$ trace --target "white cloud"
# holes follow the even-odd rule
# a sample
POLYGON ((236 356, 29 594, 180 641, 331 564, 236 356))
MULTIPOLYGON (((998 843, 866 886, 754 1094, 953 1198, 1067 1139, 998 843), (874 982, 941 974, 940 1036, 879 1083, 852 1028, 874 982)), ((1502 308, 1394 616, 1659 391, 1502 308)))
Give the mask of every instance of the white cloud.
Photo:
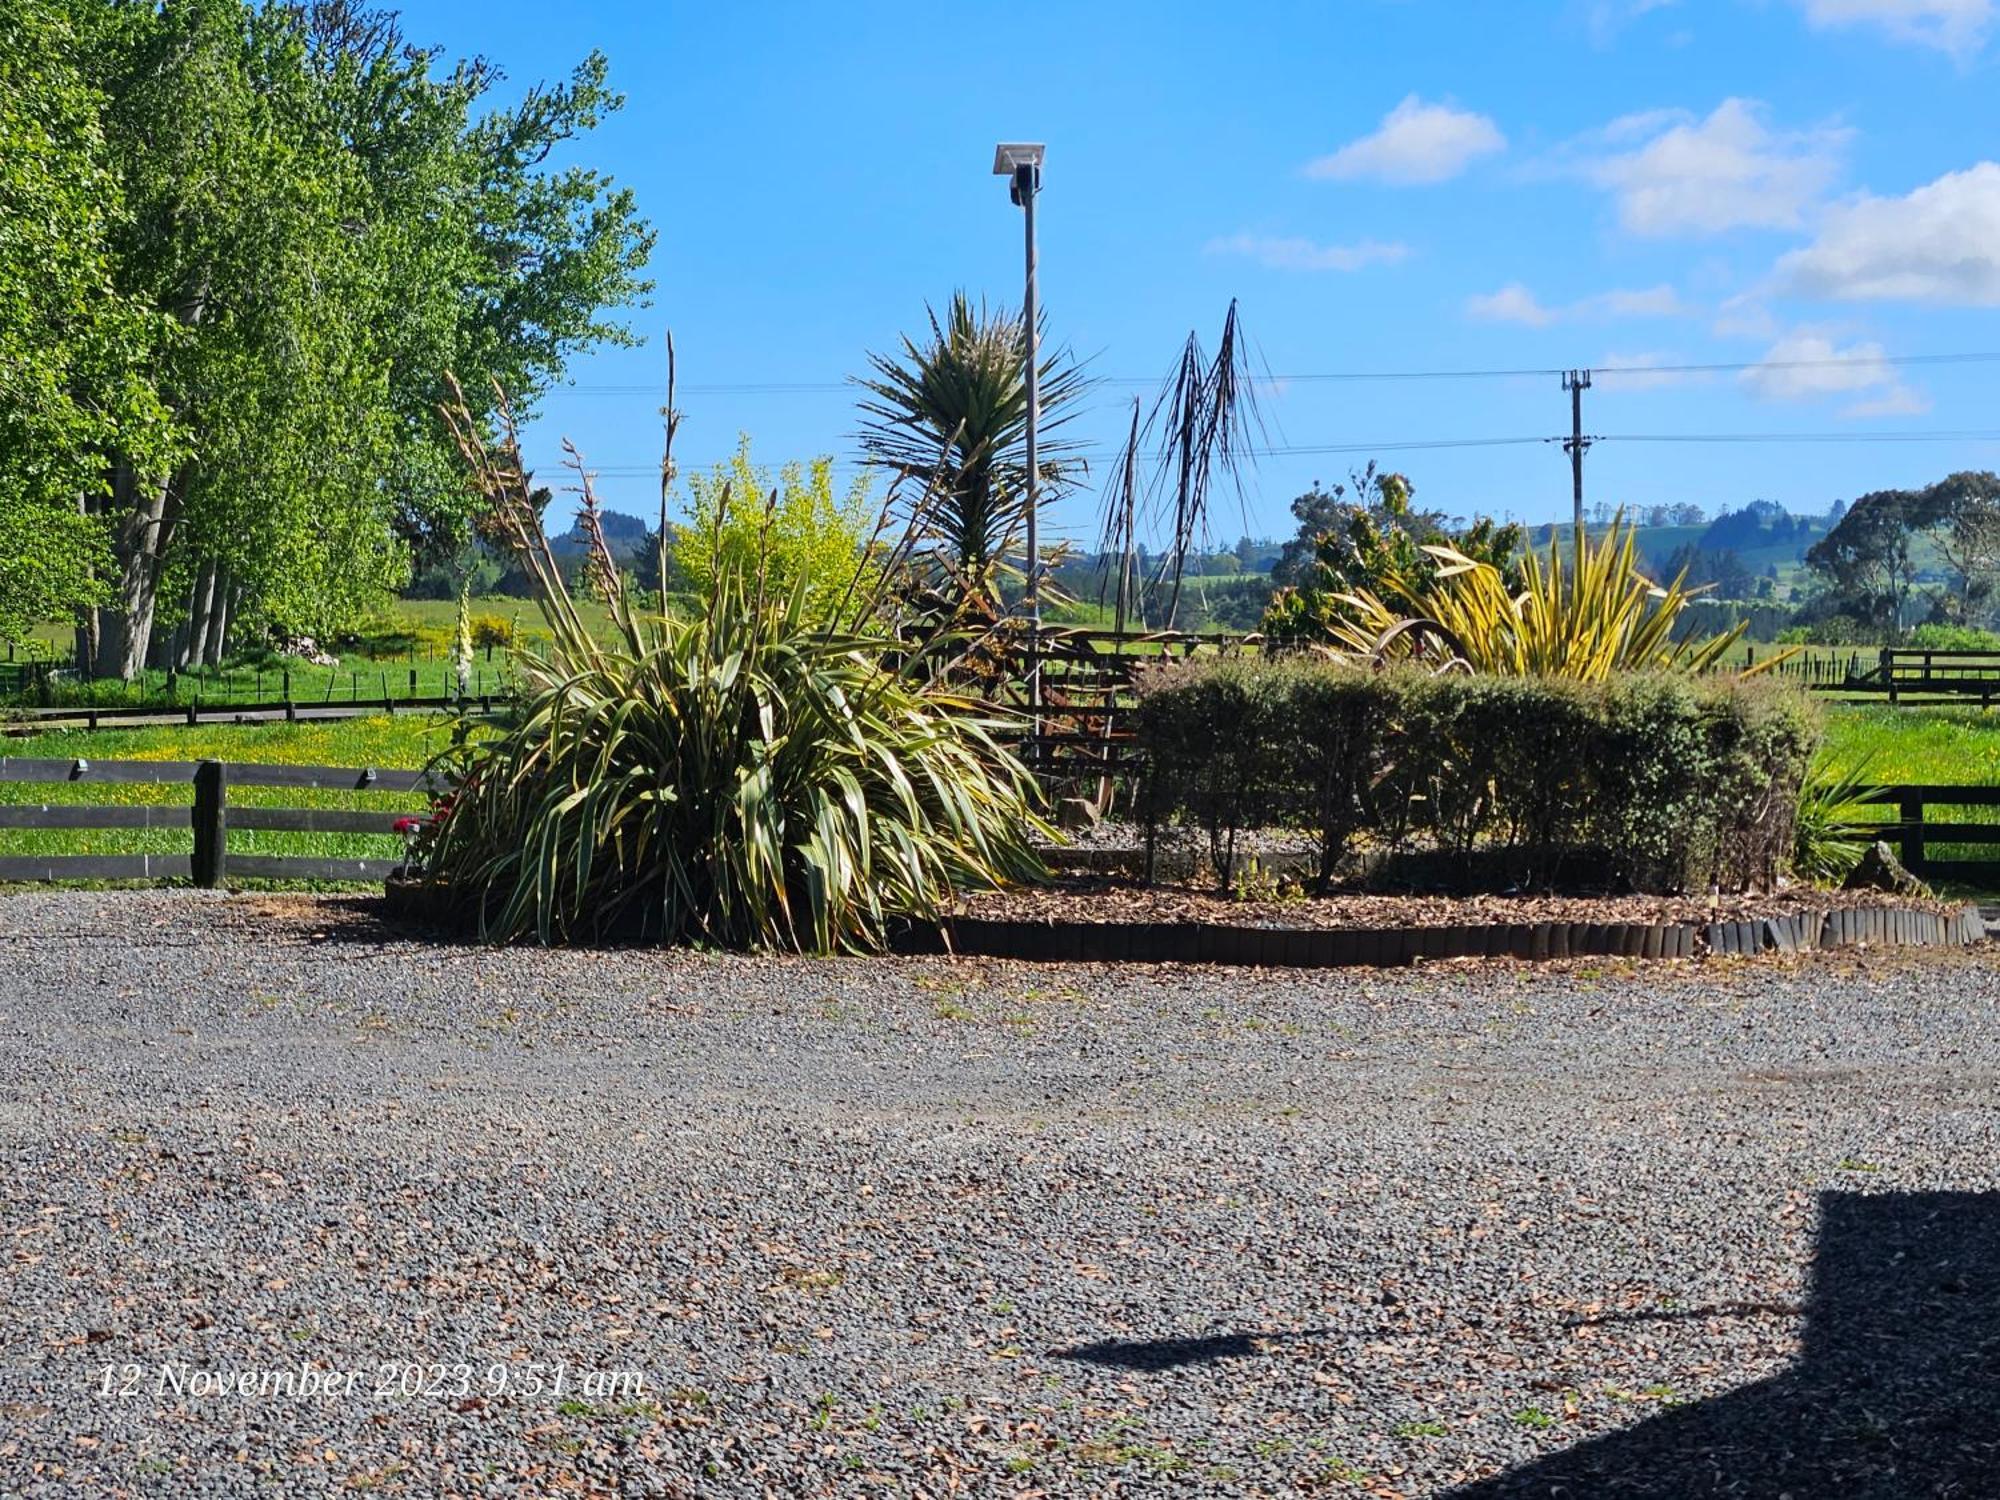
POLYGON ((1866 24, 1880 27, 1894 38, 1964 55, 1982 48, 1996 20, 1996 0, 1797 0, 1809 23, 1818 28, 1837 28, 1866 24))
POLYGON ((1425 104, 1413 93, 1392 109, 1375 132, 1307 164, 1305 171, 1309 177, 1343 180, 1367 178, 1398 184, 1437 183, 1459 175, 1474 159, 1503 150, 1505 138, 1490 118, 1444 104, 1425 104))
POLYGON ((1711 333, 1718 338, 1746 338, 1763 339, 1776 337, 1779 330, 1778 321, 1759 298, 1759 294, 1754 291, 1738 294, 1723 302, 1711 326, 1711 333))
POLYGON ((1508 322, 1543 328, 1556 321, 1558 314, 1553 310, 1543 306, 1525 286, 1517 282, 1509 284, 1490 294, 1475 295, 1468 298, 1465 305, 1467 315, 1479 321, 1508 322))
POLYGON ((1776 268, 1781 286, 1800 295, 1842 300, 1903 300, 1967 306, 2000 307, 2000 164, 1988 161, 1942 177, 1900 198, 1860 197, 1829 211, 1813 244, 1782 256, 1776 268))
POLYGON ((1691 112, 1683 109, 1662 108, 1629 113, 1615 118, 1595 133, 1595 140, 1606 145, 1615 145, 1645 139, 1692 118, 1691 112))
POLYGON ((1394 264, 1408 257, 1410 247, 1399 242, 1361 241, 1351 245, 1322 244, 1303 237, 1258 236, 1246 232, 1210 240, 1204 248, 1206 253, 1245 256, 1268 268, 1283 270, 1352 272, 1374 264, 1394 264))
POLYGON ((1591 0, 1586 12, 1587 25, 1593 45, 1603 48, 1610 45, 1626 25, 1649 13, 1673 6, 1678 0, 1591 0))
POLYGON ((1655 111, 1616 120, 1596 137, 1603 147, 1643 141, 1631 149, 1586 158, 1582 173, 1615 196, 1622 225, 1637 234, 1717 233, 1736 228, 1799 228, 1806 210, 1820 199, 1839 175, 1842 149, 1852 132, 1830 126, 1801 131, 1776 131, 1765 125, 1762 106, 1754 101, 1730 97, 1703 120, 1655 111))
POLYGON ((1776 341, 1758 364, 1739 373, 1740 382, 1765 400, 1804 401, 1849 393, 1860 398, 1843 409, 1842 416, 1861 417, 1915 414, 1929 409, 1928 397, 1902 383, 1878 342, 1857 342, 1841 348, 1825 335, 1801 329, 1776 341))
POLYGON ((1907 415, 1920 415, 1929 411, 1933 405, 1926 395, 1908 386, 1897 384, 1876 397, 1855 402, 1842 409, 1841 415, 1850 418, 1872 418, 1907 415))
POLYGON ((1688 310, 1672 287, 1663 284, 1649 288, 1632 290, 1616 289, 1588 297, 1575 305, 1573 311, 1593 313, 1611 317, 1671 317, 1685 315, 1688 310))
POLYGON ((1587 296, 1560 308, 1543 305, 1526 286, 1515 281, 1492 293, 1469 297, 1464 305, 1467 315, 1479 321, 1508 322, 1543 328, 1560 320, 1681 316, 1689 311, 1671 286, 1663 285, 1641 289, 1616 289, 1587 296))

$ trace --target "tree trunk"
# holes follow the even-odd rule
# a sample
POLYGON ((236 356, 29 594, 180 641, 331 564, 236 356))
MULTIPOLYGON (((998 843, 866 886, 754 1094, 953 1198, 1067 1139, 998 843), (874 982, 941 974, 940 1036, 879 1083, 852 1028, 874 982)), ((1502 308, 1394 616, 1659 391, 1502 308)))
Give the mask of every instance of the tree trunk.
POLYGON ((74 632, 75 668, 79 675, 95 677, 99 648, 99 619, 97 610, 87 608, 79 611, 74 632))
MULTIPOLYGON (((186 476, 178 485, 171 474, 152 481, 136 475, 128 458, 121 456, 114 467, 111 507, 119 519, 115 545, 120 574, 115 608, 100 613, 99 671, 129 682, 140 674, 150 654, 161 570, 176 523, 186 476)), ((209 278, 205 270, 197 273, 173 313, 182 326, 193 329, 203 320, 209 278)))
POLYGON ((187 642, 181 663, 183 667, 200 665, 205 660, 208 638, 212 625, 219 568, 212 559, 202 563, 197 573, 191 597, 187 642))
POLYGON ((227 633, 235 605, 235 590, 229 579, 227 568, 217 565, 214 598, 204 660, 210 665, 219 667, 222 663, 227 639, 227 633))
POLYGON ((151 647, 162 559, 177 516, 174 485, 167 479, 142 485, 127 463, 121 462, 114 483, 114 502, 121 516, 116 543, 119 574, 117 601, 114 608, 100 612, 100 670, 129 682, 142 673, 151 647))
MULTIPOLYGON (((74 667, 80 676, 95 677, 99 646, 99 629, 98 612, 93 608, 83 607, 76 611, 74 635, 74 667)), ((78 496, 78 508, 81 515, 88 516, 96 513, 90 493, 86 492, 78 496)))

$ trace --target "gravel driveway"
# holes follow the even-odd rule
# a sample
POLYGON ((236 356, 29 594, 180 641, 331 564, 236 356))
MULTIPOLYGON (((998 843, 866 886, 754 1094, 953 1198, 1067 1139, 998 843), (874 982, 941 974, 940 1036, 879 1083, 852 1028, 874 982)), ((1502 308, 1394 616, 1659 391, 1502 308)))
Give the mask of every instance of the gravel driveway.
POLYGON ((1025 966, 1000 962, 767 960, 437 947, 380 928, 361 902, 92 891, 0 897, 0 1119, 6 1158, 0 1360, 0 1495, 637 1495, 1322 1493, 1952 1495, 2000 1494, 1999 967, 1983 956, 1667 966, 1439 966, 1388 973, 1025 966))

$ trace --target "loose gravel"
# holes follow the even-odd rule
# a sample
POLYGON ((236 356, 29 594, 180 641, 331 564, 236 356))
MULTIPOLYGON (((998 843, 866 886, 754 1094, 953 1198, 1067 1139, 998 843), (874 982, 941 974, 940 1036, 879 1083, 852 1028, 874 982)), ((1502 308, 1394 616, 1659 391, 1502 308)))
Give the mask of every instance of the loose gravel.
POLYGON ((0 1309, 0 1496, 1268 1494, 1992 1494, 2000 1484, 1999 967, 1983 954, 1533 968, 1502 963, 1320 972, 488 950, 403 936, 353 900, 70 891, 0 898, 0 1130, 4 1130, 4 1309, 0 1309))

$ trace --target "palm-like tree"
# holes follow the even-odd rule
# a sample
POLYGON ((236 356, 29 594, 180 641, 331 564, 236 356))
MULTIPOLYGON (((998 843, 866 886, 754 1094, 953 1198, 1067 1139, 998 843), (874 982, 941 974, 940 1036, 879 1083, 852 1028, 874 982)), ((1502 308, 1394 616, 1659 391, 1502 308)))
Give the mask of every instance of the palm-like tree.
MULTIPOLYGON (((929 337, 921 343, 905 335, 898 355, 869 355, 870 373, 857 381, 864 391, 861 445, 870 460, 911 481, 925 497, 918 521, 961 602, 998 603, 998 580, 1025 521, 1027 392, 1023 374, 1026 334, 1023 318, 1004 309, 975 308, 963 292, 957 292, 943 320, 928 307, 929 337)), ((1082 466, 1075 447, 1060 435, 1086 385, 1085 374, 1066 347, 1043 354, 1039 372, 1038 465, 1043 507, 1059 497, 1082 466)))

